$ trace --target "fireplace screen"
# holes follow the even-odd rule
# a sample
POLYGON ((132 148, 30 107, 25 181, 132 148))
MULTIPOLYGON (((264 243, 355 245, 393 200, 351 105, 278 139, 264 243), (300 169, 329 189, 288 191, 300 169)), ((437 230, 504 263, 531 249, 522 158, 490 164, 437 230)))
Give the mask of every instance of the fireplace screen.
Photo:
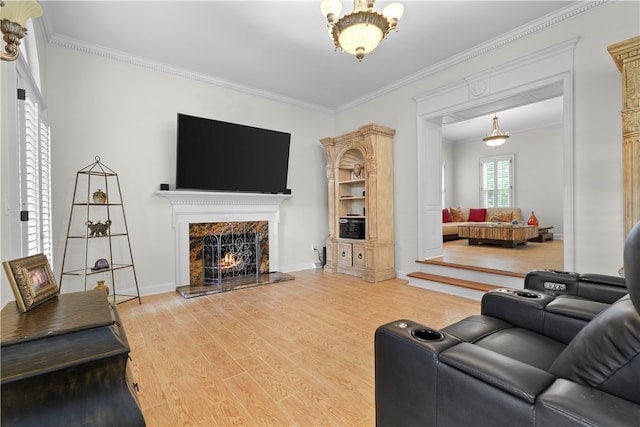
POLYGON ((218 235, 205 235, 203 241, 203 285, 219 285, 228 280, 250 276, 258 277, 259 271, 260 250, 258 233, 253 230, 247 230, 246 223, 230 223, 230 226, 218 235))

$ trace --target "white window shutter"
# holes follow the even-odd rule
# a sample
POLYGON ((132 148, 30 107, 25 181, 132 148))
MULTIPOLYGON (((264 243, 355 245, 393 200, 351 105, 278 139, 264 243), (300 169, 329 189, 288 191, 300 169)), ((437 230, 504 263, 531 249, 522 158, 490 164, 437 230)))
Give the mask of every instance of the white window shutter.
POLYGON ((52 264, 51 223, 51 190, 50 186, 51 178, 50 155, 50 129, 42 119, 38 104, 30 99, 27 93, 23 103, 24 107, 22 128, 23 132, 23 148, 21 152, 21 188, 23 210, 28 212, 28 218, 26 222, 25 241, 27 255, 44 253, 52 264))
POLYGON ((513 181, 514 171, 513 154, 509 155, 488 157, 480 159, 480 166, 479 170, 480 176, 480 185, 479 198, 480 206, 485 208, 502 207, 513 207, 514 202, 513 191, 513 181))

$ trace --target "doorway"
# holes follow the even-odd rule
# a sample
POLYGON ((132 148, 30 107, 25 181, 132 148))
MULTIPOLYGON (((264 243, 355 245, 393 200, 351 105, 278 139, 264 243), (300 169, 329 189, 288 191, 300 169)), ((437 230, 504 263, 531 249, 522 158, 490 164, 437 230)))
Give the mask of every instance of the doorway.
POLYGON ((494 112, 524 104, 523 99, 527 99, 527 94, 538 91, 550 91, 555 96, 563 96, 563 223, 564 235, 563 262, 565 271, 573 271, 574 261, 573 164, 573 51, 578 39, 573 39, 487 71, 473 75, 459 82, 442 87, 416 97, 417 109, 418 203, 418 259, 427 259, 443 255, 442 237, 441 190, 442 126, 447 117, 474 110, 480 115, 494 112))

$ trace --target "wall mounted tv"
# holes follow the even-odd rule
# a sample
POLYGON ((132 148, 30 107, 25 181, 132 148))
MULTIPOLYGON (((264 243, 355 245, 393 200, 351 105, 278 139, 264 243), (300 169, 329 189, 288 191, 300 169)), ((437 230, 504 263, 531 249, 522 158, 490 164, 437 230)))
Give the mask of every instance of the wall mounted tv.
POLYGON ((236 192, 273 193, 291 193, 287 188, 288 162, 289 156, 290 134, 281 132, 186 115, 179 112, 177 122, 177 155, 176 188, 181 189, 236 192))

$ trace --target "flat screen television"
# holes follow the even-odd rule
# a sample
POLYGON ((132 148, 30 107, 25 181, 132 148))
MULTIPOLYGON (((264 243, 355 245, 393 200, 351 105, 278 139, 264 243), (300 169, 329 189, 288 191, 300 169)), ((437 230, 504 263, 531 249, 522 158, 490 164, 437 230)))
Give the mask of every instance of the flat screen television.
POLYGON ((290 134, 281 132, 186 115, 178 113, 177 122, 177 155, 176 188, 186 190, 201 190, 235 192, 274 193, 291 193, 287 188, 288 162, 289 156, 290 134))

